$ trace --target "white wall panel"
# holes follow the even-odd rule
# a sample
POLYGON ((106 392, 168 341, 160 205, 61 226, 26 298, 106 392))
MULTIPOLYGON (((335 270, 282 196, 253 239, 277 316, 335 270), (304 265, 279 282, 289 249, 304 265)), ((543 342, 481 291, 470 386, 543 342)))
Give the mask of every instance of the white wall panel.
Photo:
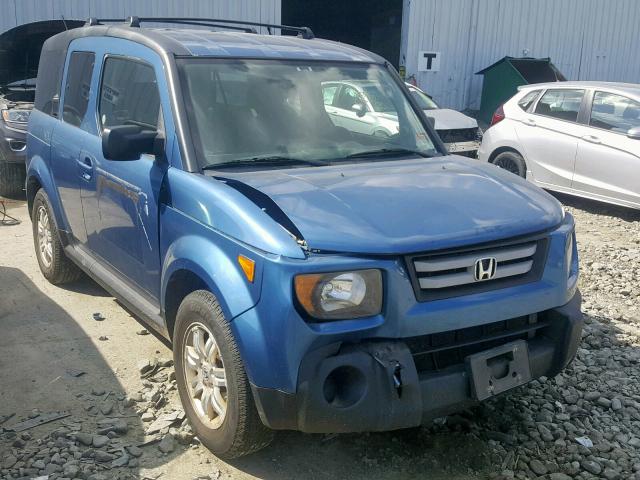
POLYGON ((460 109, 479 107, 482 77, 473 74, 506 55, 515 56, 551 57, 553 62, 568 79, 618 81, 640 83, 640 51, 637 47, 637 27, 640 23, 640 1, 636 0, 405 0, 403 51, 407 75, 415 74, 419 84, 444 106, 460 109), (417 72, 418 53, 421 49, 442 52, 440 72, 417 72))
POLYGON ((281 0, 0 0, 0 33, 21 24, 40 20, 65 18, 70 19, 85 19, 89 17, 117 18, 131 15, 142 16, 161 16, 204 17, 233 19, 271 23, 279 23, 281 18, 281 0))

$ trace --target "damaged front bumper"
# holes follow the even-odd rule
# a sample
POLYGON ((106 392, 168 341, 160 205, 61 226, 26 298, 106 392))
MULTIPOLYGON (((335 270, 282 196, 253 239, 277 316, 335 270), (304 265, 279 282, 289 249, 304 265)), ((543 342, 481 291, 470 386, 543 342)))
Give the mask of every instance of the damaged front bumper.
POLYGON ((0 117, 0 161, 8 163, 26 164, 26 132, 22 130, 9 126, 0 117))
POLYGON ((273 429, 288 429, 316 433, 332 433, 392 430, 417 426, 424 422, 456 411, 542 376, 556 376, 576 355, 582 332, 581 295, 577 292, 571 301, 564 306, 543 312, 520 323, 510 330, 482 330, 482 336, 471 339, 467 331, 454 335, 455 341, 439 346, 434 338, 372 341, 366 341, 353 344, 332 344, 308 353, 300 367, 297 392, 292 394, 273 389, 251 386, 263 424, 273 429), (438 368, 436 360, 443 362, 442 353, 453 354, 452 344, 461 361, 448 361, 446 368, 438 368), (423 358, 425 350, 433 361, 423 358))

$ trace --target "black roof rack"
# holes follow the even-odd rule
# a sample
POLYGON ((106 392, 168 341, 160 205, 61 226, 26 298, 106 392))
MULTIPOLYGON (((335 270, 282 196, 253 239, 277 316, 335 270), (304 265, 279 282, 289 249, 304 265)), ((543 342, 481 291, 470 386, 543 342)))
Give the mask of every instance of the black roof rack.
POLYGON ((273 34, 272 29, 279 29, 282 31, 288 31, 295 32, 302 38, 307 39, 311 39, 315 38, 313 31, 308 27, 301 27, 275 24, 245 21, 232 20, 208 18, 182 17, 141 17, 131 16, 124 19, 117 19, 111 18, 107 19, 89 18, 86 23, 87 26, 101 25, 103 23, 122 22, 131 27, 139 27, 142 22, 146 23, 150 22, 159 23, 170 23, 199 26, 208 27, 225 28, 235 30, 243 31, 247 33, 258 33, 254 27, 263 27, 267 28, 268 33, 273 34))

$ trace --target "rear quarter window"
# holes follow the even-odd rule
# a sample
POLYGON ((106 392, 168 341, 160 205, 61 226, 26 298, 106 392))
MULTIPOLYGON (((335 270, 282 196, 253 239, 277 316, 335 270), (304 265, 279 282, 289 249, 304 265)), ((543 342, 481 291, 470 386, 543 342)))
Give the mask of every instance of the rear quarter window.
POLYGON ((517 102, 518 106, 524 111, 528 111, 531 106, 533 105, 540 94, 541 90, 535 90, 528 93, 517 102))

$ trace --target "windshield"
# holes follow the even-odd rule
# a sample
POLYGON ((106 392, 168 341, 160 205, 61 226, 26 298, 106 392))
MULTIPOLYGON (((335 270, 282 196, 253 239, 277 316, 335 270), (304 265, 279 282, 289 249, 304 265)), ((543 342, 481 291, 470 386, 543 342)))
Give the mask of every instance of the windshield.
POLYGON ((414 98, 417 102, 420 108, 424 110, 432 110, 439 109, 438 105, 424 92, 415 88, 410 88, 410 91, 414 98))
POLYGON ((323 165, 341 161, 373 161, 381 159, 397 159, 407 155, 432 156, 439 155, 427 132, 410 106, 402 91, 384 68, 370 64, 249 60, 189 59, 179 61, 189 121, 199 163, 202 168, 232 167, 261 162, 265 167, 323 165))

